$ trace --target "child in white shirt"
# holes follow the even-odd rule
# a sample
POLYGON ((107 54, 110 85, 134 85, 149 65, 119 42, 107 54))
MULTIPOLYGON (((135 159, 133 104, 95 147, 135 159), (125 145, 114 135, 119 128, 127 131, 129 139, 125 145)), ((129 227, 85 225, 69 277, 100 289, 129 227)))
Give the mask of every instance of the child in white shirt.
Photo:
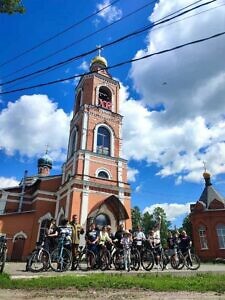
POLYGON ((125 230, 123 236, 121 240, 121 244, 123 245, 124 259, 125 266, 125 270, 129 272, 130 271, 131 257, 131 249, 132 241, 132 237, 131 233, 127 230, 125 230))

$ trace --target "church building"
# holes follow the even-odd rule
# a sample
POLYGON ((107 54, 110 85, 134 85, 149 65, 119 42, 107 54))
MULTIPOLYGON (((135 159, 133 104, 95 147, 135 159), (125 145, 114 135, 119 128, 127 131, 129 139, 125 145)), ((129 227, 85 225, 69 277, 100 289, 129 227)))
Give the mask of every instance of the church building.
POLYGON ((215 190, 211 182, 210 175, 208 172, 204 172, 203 175, 205 182, 205 187, 199 199, 195 204, 191 204, 190 210, 191 208, 190 220, 192 225, 193 241, 196 253, 200 258, 200 259, 205 261, 209 260, 213 260, 217 258, 221 258, 225 259, 225 201, 223 197, 215 190))
POLYGON ((81 77, 76 89, 75 103, 70 128, 67 156, 60 175, 49 175, 52 167, 52 161, 47 154, 38 160, 38 170, 37 175, 29 177, 25 174, 21 184, 16 187, 0 189, 0 232, 6 234, 8 238, 8 257, 12 260, 24 260, 32 250, 42 234, 49 219, 55 218, 58 225, 63 218, 71 220, 73 214, 77 214, 80 224, 86 229, 93 220, 99 226, 110 224, 114 232, 119 224, 123 223, 126 229, 131 229, 131 191, 127 179, 127 161, 121 157, 122 139, 122 117, 119 112, 119 82, 113 79, 108 72, 106 59, 99 54, 92 61, 90 67, 90 73, 81 77))

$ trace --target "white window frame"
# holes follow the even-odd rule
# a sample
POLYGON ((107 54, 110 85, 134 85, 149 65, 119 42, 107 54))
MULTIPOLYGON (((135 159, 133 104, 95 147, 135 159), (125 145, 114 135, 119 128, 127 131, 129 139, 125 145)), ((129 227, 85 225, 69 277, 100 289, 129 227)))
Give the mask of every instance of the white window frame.
POLYGON ((218 224, 216 227, 217 237, 218 239, 219 249, 225 249, 225 224, 218 224))
POLYGON ((200 226, 198 230, 199 236, 199 238, 201 250, 206 250, 208 249, 208 245, 206 231, 206 227, 204 226, 200 226))
POLYGON ((97 124, 94 130, 94 143, 93 150, 96 154, 97 152, 97 141, 98 131, 99 127, 104 127, 109 131, 110 135, 110 155, 108 156, 113 157, 114 157, 114 133, 111 127, 110 128, 107 124, 101 123, 99 124, 97 124))
POLYGON ((106 169, 104 168, 98 168, 95 173, 95 176, 101 179, 111 179, 112 177, 111 173, 106 169), (108 176, 108 178, 103 178, 98 176, 101 171, 106 173, 108 176))

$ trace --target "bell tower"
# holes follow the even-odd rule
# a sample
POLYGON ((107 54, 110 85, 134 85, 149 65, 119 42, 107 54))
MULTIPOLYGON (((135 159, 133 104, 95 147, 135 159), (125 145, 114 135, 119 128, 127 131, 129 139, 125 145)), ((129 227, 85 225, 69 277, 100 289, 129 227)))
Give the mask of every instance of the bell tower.
POLYGON ((108 72, 106 59, 99 54, 91 61, 90 68, 91 74, 85 75, 80 79, 76 89, 76 97, 73 114, 70 126, 69 142, 68 147, 67 159, 63 167, 62 187, 67 188, 70 192, 65 201, 67 205, 65 216, 69 217, 75 213, 80 216, 80 224, 85 224, 96 218, 99 212, 108 216, 109 223, 115 227, 120 222, 124 222, 127 228, 131 228, 130 207, 130 188, 127 182, 127 161, 121 157, 122 125, 122 117, 119 113, 119 82, 113 79, 108 72))

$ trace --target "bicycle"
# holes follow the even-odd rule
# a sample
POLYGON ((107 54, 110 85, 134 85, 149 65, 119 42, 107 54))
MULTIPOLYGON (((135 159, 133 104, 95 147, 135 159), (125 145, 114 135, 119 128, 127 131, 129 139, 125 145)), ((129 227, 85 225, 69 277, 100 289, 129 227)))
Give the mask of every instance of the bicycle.
POLYGON ((53 271, 60 272, 66 271, 70 268, 72 261, 72 256, 71 251, 69 251, 66 247, 66 243, 65 245, 66 239, 66 235, 64 234, 62 234, 59 239, 57 248, 56 248, 51 252, 50 257, 50 265, 53 271))
POLYGON ((146 240, 147 241, 143 241, 141 250, 139 251, 140 253, 140 263, 144 270, 149 271, 153 268, 155 261, 155 259, 153 253, 149 248, 150 246, 148 241, 146 240))
POLYGON ((7 243, 6 236, 2 235, 1 237, 0 235, 0 273, 2 273, 4 269, 6 260, 7 250, 7 243))
POLYGON ((75 260, 75 268, 80 270, 85 271, 92 269, 93 269, 96 263, 96 257, 93 251, 89 250, 86 245, 85 247, 80 246, 78 251, 77 252, 75 260))
POLYGON ((174 250, 174 255, 173 253, 170 257, 170 263, 172 268, 177 270, 181 270, 184 267, 185 263, 185 259, 180 249, 178 248, 180 247, 175 247, 174 250))
POLYGON ((188 269, 193 270, 197 270, 200 266, 200 258, 194 253, 192 253, 190 248, 188 248, 186 252, 183 254, 184 256, 185 265, 188 269))
POLYGON ((49 269, 50 265, 49 260, 50 262, 50 255, 48 251, 44 248, 44 241, 42 241, 36 243, 36 247, 33 251, 30 257, 28 258, 26 267, 26 271, 37 272, 46 271, 49 269))

